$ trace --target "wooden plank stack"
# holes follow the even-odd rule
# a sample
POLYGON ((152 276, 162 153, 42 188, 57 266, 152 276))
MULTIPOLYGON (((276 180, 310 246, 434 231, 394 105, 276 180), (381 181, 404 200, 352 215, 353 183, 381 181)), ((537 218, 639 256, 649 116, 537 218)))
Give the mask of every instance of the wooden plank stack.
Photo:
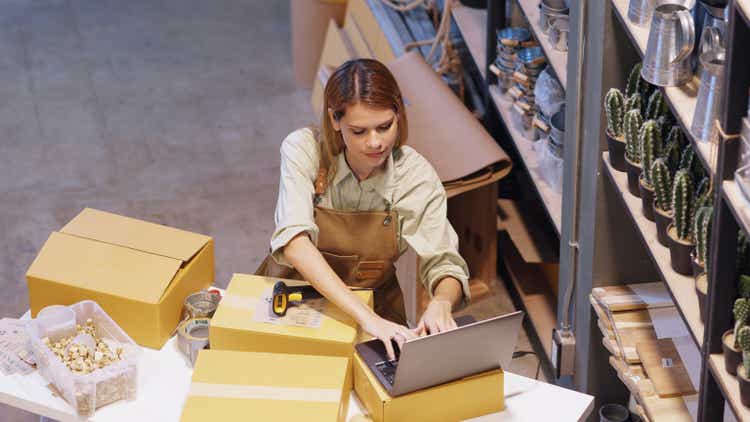
POLYGON ((594 288, 589 298, 598 319, 597 323, 602 333, 602 344, 611 354, 609 361, 619 378, 630 391, 635 402, 631 409, 637 411, 644 420, 654 422, 671 421, 696 421, 697 407, 697 393, 695 386, 698 381, 699 365, 687 365, 686 361, 699 362, 699 353, 678 313, 664 284, 656 282, 594 288), (696 366, 695 372, 691 373, 692 366, 696 366))

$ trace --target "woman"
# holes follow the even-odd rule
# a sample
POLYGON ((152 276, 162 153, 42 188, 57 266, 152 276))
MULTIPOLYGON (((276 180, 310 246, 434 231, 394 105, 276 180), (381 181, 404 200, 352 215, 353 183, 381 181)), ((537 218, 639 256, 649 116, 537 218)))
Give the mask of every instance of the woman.
POLYGON ((271 240, 271 254, 256 272, 261 275, 307 280, 323 295, 357 321, 364 330, 384 342, 389 358, 394 358, 392 339, 401 347, 406 340, 455 328, 452 312, 453 307, 469 298, 467 265, 457 252, 457 237, 446 217, 446 194, 436 172, 424 158, 406 144, 408 128, 403 99, 394 77, 382 63, 367 58, 346 62, 330 76, 324 91, 324 111, 320 133, 307 128, 295 131, 284 140, 281 149, 281 177, 275 219, 276 227, 271 240), (414 332, 405 326, 403 299, 395 275, 394 263, 410 245, 420 258, 420 275, 432 297, 414 332), (359 300, 347 286, 375 288, 375 313, 359 300))

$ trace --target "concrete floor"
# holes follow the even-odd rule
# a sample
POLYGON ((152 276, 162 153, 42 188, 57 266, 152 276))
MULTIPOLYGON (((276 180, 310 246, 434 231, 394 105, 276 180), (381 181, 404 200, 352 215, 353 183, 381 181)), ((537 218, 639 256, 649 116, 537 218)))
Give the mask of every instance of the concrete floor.
MULTIPOLYGON (((19 316, 29 308, 24 273, 51 231, 58 229, 85 207, 92 207, 211 235, 216 241, 216 285, 225 286, 233 272, 253 272, 265 254, 272 226, 278 180, 279 146, 286 133, 314 122, 307 90, 296 89, 291 68, 288 1, 110 0, 6 0, 0 3, 0 238, 0 284, 7 299, 0 304, 0 316, 19 316)), ((502 285, 494 285, 497 300, 481 305, 490 314, 513 309, 502 285)), ((30 414, 0 406, 1 421, 38 420, 30 414)), ((515 362, 512 370, 533 376, 537 363, 532 356, 515 362)), ((526 336, 518 347, 528 349, 526 336)))

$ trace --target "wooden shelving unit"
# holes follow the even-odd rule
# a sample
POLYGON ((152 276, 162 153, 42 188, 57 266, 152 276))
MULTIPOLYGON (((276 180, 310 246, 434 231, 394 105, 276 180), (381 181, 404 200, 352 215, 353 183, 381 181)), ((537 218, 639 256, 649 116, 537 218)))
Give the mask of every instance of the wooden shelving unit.
MULTIPOLYGON (((690 139, 693 146, 707 169, 714 175, 716 168, 717 145, 697 140, 690 131, 690 127, 693 120, 693 116, 696 107, 699 81, 698 77, 694 76, 693 80, 687 84, 679 87, 666 87, 662 89, 675 116, 680 123, 686 136, 690 139)), ((625 29, 641 57, 643 57, 647 46, 649 31, 649 26, 641 27, 630 22, 627 17, 629 0, 611 0, 617 16, 625 29)))
POLYGON ((539 0, 517 0, 520 7, 529 24, 532 31, 539 42, 544 52, 551 67, 564 89, 567 89, 567 63, 568 57, 567 52, 555 50, 549 40, 548 35, 543 33, 540 24, 540 17, 539 0))
MULTIPOLYGON (((540 172, 537 154, 532 148, 534 143, 515 128, 511 121, 510 101, 498 91, 497 86, 489 86, 490 95, 526 167, 558 234, 561 230, 561 207, 562 199, 561 194, 553 190, 542 177, 540 172)), ((486 49, 485 45, 487 26, 487 11, 456 5, 452 13, 471 55, 480 71, 484 72, 486 65, 486 49)))
POLYGON ((676 273, 670 266, 670 254, 669 249, 661 245, 657 240, 656 225, 643 216, 641 210, 641 199, 630 194, 627 187, 627 174, 616 170, 609 164, 609 153, 605 152, 602 157, 609 178, 618 190, 619 196, 622 200, 638 230, 654 263, 658 269, 670 292, 680 314, 688 327, 692 337, 698 347, 702 346, 704 335, 704 325, 700 320, 697 295, 693 278, 676 273))
MULTIPOLYGON (((489 26, 487 10, 468 8, 457 3, 452 10, 453 18, 475 63, 481 74, 489 95, 488 101, 495 105, 497 112, 496 117, 505 128, 511 142, 522 162, 516 164, 526 168, 530 179, 559 238, 561 230, 562 195, 553 189, 542 176, 537 152, 533 148, 535 143, 515 127, 511 118, 511 102, 500 93, 496 85, 489 85, 490 79, 486 73, 488 57, 492 57, 488 51, 488 30, 489 26)), ((528 319, 548 362, 551 357, 551 345, 549 340, 553 329, 557 324, 557 294, 550 285, 534 276, 525 276, 528 264, 516 253, 507 251, 503 255, 510 280, 510 289, 517 299, 517 304, 527 311, 528 319)), ((564 54, 553 50, 544 35, 538 32, 541 41, 547 44, 545 51, 552 66, 559 66, 554 70, 564 84, 565 67, 564 54)), ((528 16, 532 27, 536 26, 538 31, 538 10, 535 15, 528 16)), ((521 6, 527 8, 533 2, 524 0, 526 4, 521 6)))

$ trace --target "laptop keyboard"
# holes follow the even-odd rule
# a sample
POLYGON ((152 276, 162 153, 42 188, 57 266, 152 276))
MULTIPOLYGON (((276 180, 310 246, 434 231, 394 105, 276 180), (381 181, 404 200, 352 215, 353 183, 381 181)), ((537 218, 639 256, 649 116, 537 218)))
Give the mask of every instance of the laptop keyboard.
POLYGON ((393 385, 396 371, 398 363, 398 361, 394 360, 392 361, 385 361, 379 362, 375 365, 391 386, 393 385))

